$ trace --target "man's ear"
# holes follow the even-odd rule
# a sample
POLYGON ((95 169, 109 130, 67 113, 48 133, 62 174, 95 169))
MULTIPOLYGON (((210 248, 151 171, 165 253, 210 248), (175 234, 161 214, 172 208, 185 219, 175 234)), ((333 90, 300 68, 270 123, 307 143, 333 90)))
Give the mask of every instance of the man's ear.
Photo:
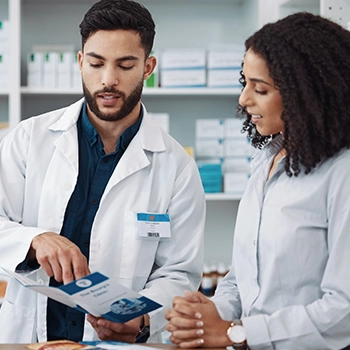
POLYGON ((79 69, 81 72, 83 61, 83 54, 82 50, 79 50, 77 56, 78 66, 79 64, 79 69))
POLYGON ((146 80, 150 77, 154 70, 156 66, 157 62, 157 60, 155 56, 149 56, 146 60, 145 64, 144 73, 144 80, 146 80))

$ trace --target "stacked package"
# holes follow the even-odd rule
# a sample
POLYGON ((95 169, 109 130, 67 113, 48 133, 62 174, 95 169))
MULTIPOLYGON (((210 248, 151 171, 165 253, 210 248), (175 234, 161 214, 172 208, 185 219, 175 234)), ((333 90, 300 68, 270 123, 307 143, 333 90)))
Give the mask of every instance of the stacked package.
POLYGON ((3 88, 8 88, 9 86, 8 82, 9 82, 10 57, 9 36, 9 22, 6 20, 2 20, 4 21, 0 21, 0 89, 3 88))
POLYGON ((250 175, 250 162, 253 151, 253 149, 245 134, 241 133, 242 125, 242 120, 234 118, 229 118, 225 120, 224 156, 223 160, 224 174, 224 192, 239 195, 243 193, 250 175))
POLYGON ((165 88, 171 88, 196 87, 200 88, 206 86, 206 51, 201 49, 169 49, 161 52, 160 58, 161 74, 161 86, 165 88))
POLYGON ((77 54, 71 46, 67 45, 68 46, 37 46, 27 55, 27 84, 29 87, 40 88, 52 88, 50 89, 71 88, 81 90, 81 78, 77 58, 77 54))
POLYGON ((244 53, 239 47, 235 48, 223 48, 211 49, 208 51, 207 70, 207 86, 213 88, 237 88, 241 87, 240 83, 239 83, 242 61, 244 53))
POLYGON ((222 192, 222 183, 223 179, 222 174, 222 161, 224 153, 224 119, 196 119, 196 129, 195 152, 197 163, 205 192, 208 193, 222 192))
POLYGON ((220 173, 220 183, 223 184, 223 189, 225 193, 240 195, 244 192, 250 173, 250 161, 253 149, 245 134, 241 134, 242 125, 242 121, 234 118, 219 119, 216 118, 212 119, 196 119, 196 134, 195 151, 197 163, 200 170, 201 177, 204 171, 205 180, 208 181, 208 175, 211 182, 214 182, 214 175, 216 180, 216 187, 210 187, 210 191, 205 188, 205 192, 222 192, 222 188, 219 184, 219 168, 221 168, 220 173))

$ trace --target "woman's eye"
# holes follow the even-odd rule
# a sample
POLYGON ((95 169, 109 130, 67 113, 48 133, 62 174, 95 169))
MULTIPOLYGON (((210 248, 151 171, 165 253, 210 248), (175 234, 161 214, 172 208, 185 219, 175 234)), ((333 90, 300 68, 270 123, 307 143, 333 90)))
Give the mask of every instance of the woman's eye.
POLYGON ((267 91, 263 90, 255 90, 256 93, 262 95, 266 95, 267 93, 267 91))

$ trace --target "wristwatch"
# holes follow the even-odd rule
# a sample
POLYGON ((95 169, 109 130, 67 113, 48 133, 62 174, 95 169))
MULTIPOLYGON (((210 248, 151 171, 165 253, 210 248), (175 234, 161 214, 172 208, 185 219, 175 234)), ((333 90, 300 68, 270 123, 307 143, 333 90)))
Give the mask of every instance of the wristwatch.
POLYGON ((143 323, 142 327, 140 327, 138 335, 136 336, 135 343, 146 343, 146 342, 150 335, 150 318, 148 314, 144 314, 146 315, 143 315, 143 323))
POLYGON ((247 350, 248 348, 246 340, 246 336, 245 333, 241 320, 233 320, 233 321, 230 326, 227 330, 227 335, 231 342, 233 343, 232 346, 234 349, 247 350))

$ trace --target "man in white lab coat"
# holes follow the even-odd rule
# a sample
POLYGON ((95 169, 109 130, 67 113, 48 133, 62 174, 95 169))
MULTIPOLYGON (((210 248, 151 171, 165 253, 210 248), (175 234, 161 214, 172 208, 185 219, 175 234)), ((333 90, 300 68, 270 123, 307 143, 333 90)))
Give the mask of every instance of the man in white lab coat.
POLYGON ((151 75, 156 65, 156 59, 150 55, 155 32, 152 17, 143 6, 128 0, 102 0, 91 7, 81 23, 82 47, 78 57, 83 82, 84 98, 70 106, 22 121, 3 141, 0 148, 0 266, 27 274, 34 282, 58 287, 97 270, 163 305, 161 309, 151 312, 149 317, 139 317, 122 325, 81 313, 23 287, 17 282, 11 279, 0 315, 0 343, 25 343, 59 339, 82 340, 95 340, 146 341, 148 329, 151 341, 159 341, 159 335, 165 326, 164 310, 170 307, 173 296, 182 294, 184 290, 196 290, 200 282, 203 257, 203 235, 205 215, 205 199, 199 175, 194 161, 179 144, 150 119, 141 101, 143 81, 151 75), (161 231, 151 237, 138 224, 137 213, 150 213, 161 218, 167 213, 170 218, 170 234, 161 231))

